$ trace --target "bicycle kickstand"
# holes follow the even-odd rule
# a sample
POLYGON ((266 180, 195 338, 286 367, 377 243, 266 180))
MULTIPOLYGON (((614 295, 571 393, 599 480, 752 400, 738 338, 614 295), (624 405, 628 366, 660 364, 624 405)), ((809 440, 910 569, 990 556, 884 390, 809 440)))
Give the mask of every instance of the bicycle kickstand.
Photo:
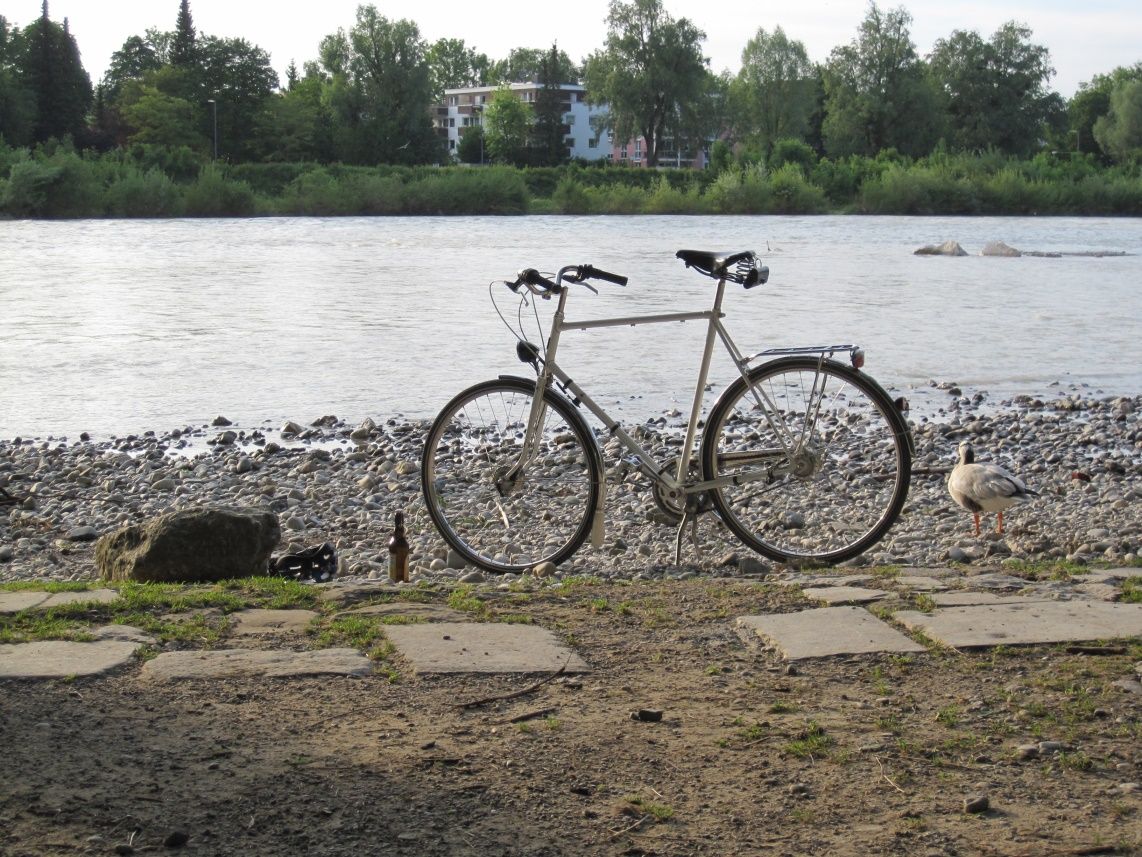
POLYGON ((690 537, 696 553, 700 560, 702 553, 698 537, 698 522, 699 514, 696 512, 685 512, 677 532, 676 541, 675 563, 676 567, 680 565, 681 552, 683 535, 688 522, 691 527, 690 537))

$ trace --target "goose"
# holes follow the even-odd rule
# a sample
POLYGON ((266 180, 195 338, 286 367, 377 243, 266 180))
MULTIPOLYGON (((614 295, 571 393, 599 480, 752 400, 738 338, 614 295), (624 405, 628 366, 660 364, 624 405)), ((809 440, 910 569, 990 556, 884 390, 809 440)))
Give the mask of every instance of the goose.
POLYGON ((973 449, 966 440, 958 445, 958 462, 948 477, 948 489, 955 502, 965 509, 973 513, 975 526, 974 533, 980 535, 980 514, 986 512, 998 512, 998 533, 1003 534, 1003 512, 1012 506, 1028 500, 1038 493, 1027 488, 1023 481, 998 465, 975 463, 973 449))

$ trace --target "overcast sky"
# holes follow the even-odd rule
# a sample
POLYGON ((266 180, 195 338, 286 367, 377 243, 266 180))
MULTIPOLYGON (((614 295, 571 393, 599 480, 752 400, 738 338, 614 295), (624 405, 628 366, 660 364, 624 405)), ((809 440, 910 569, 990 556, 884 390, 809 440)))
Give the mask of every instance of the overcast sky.
MULTIPOLYGON (((1007 20, 1030 26, 1034 42, 1048 47, 1057 74, 1049 85, 1065 97, 1073 95, 1079 84, 1098 74, 1142 60, 1142 13, 1137 0, 963 0, 913 0, 902 3, 880 2, 883 11, 902 5, 913 15, 912 38, 921 56, 927 54, 934 42, 957 29, 974 30, 986 39, 1007 20)), ((513 47, 546 47, 555 42, 576 62, 604 43, 609 0, 578 0, 562 6, 535 0, 493 0, 481 4, 465 0, 379 0, 373 4, 389 19, 407 18, 417 23, 423 39, 458 38, 493 59, 504 58, 513 47)), ((738 71, 742 47, 759 28, 783 27, 788 37, 803 42, 812 61, 823 62, 834 47, 852 41, 868 9, 867 0, 798 0, 778 3, 755 0, 664 0, 667 11, 676 18, 687 17, 706 33, 704 48, 714 71, 738 71)), ((322 36, 353 26, 358 0, 320 0, 310 3, 269 0, 191 0, 190 6, 197 32, 222 37, 241 37, 267 51, 281 77, 292 58, 299 66, 315 57, 322 36)), ((67 18, 94 84, 101 79, 112 54, 130 35, 141 35, 150 27, 173 31, 180 0, 49 0, 49 16, 58 23, 67 18)), ((41 0, 2 0, 1 15, 22 27, 40 15, 41 0)))

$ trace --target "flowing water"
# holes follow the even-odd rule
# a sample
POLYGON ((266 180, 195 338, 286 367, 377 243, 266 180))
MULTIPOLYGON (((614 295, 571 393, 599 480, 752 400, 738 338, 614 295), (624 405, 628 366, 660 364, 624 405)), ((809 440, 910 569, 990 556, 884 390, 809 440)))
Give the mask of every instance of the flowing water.
MULTIPOLYGON (((673 257, 676 249, 760 250, 772 271, 766 287, 727 290, 727 327, 746 354, 776 346, 857 342, 868 354, 866 370, 888 388, 925 400, 931 378, 1000 394, 1061 394, 1080 384, 1109 395, 1142 393, 1142 364, 1136 352, 1142 309, 1142 222, 1137 219, 838 217, 533 217, 513 218, 308 218, 227 220, 0 222, 0 437, 163 431, 206 422, 220 413, 248 428, 333 414, 348 421, 431 416, 461 387, 499 373, 530 374, 515 358, 514 341, 489 300, 489 284, 528 266, 551 271, 564 264, 588 263, 631 277, 626 289, 601 283, 598 297, 578 288, 569 303, 569 319, 705 309, 714 283, 686 269, 673 257), (1114 251, 1130 255, 996 258, 977 255, 993 239, 1023 250, 1071 253, 1114 251), (914 256, 918 246, 958 240, 972 256, 959 258, 914 256)), ((559 362, 614 415, 641 421, 675 407, 687 411, 704 335, 699 323, 673 324, 566 333, 559 362)), ((517 321, 519 300, 498 283, 491 288, 506 318, 517 321)), ((719 355, 711 376, 715 393, 732 378, 733 367, 719 355)))

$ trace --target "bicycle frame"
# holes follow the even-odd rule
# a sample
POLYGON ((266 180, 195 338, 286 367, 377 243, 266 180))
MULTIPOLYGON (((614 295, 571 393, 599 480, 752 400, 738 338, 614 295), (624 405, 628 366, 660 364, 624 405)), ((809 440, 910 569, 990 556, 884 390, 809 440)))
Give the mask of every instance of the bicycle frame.
MULTIPOLYGON (((753 476, 740 474, 703 481, 690 481, 688 477, 715 341, 720 340, 741 377, 748 383, 748 367, 757 357, 796 354, 818 354, 821 363, 834 352, 847 351, 855 357, 860 351, 854 344, 764 350, 748 357, 743 355, 723 324, 722 303, 727 279, 718 279, 712 307, 708 310, 575 321, 566 320, 565 311, 570 288, 562 283, 564 274, 575 266, 560 269, 557 279, 558 300, 536 385, 540 391, 548 389, 554 380, 573 397, 574 404, 583 404, 624 447, 633 456, 640 471, 663 486, 669 495, 676 497, 696 494, 732 483, 741 484, 766 477, 762 468, 753 476), (694 321, 707 321, 705 342, 685 438, 676 471, 672 474, 655 462, 641 445, 573 380, 557 363, 556 356, 561 336, 565 330, 582 330, 694 321)), ((748 453, 750 460, 789 460, 807 438, 807 425, 796 438, 782 420, 773 418, 776 408, 764 390, 752 389, 754 399, 777 436, 781 439, 784 448, 767 453, 748 453)), ((546 407, 542 394, 534 398, 525 436, 524 453, 508 480, 518 477, 535 455, 546 407)), ((548 300, 552 294, 533 291, 548 300)), ((807 424, 814 419, 807 414, 807 424)))

